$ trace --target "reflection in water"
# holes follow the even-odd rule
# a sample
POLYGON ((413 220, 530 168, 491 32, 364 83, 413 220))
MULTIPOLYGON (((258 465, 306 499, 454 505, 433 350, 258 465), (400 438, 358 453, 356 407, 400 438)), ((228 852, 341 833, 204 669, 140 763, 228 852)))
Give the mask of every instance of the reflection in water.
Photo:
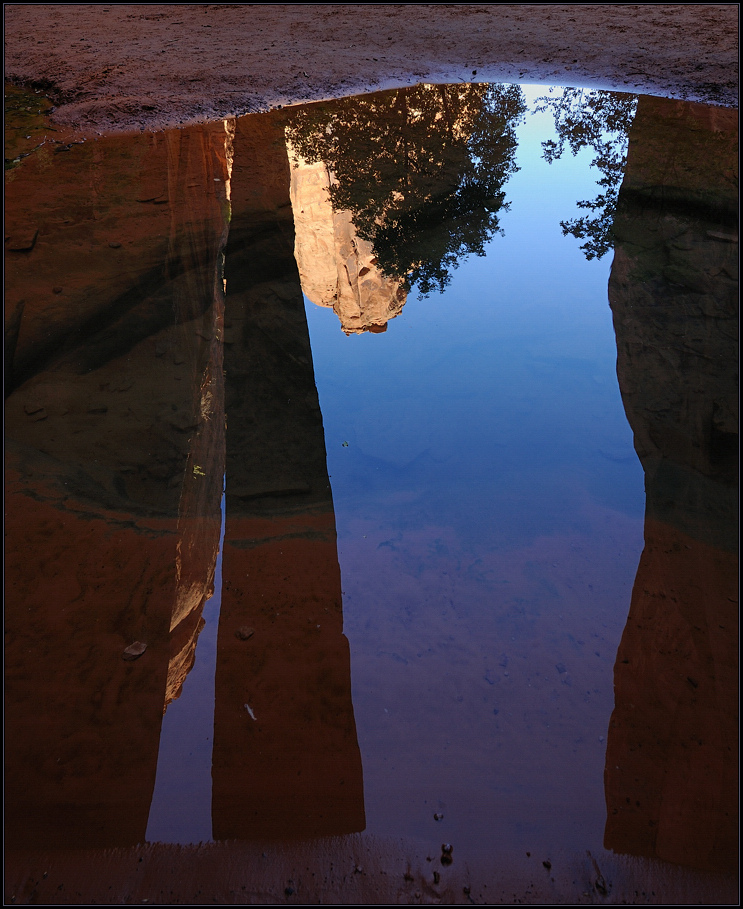
POLYGON ((503 184, 515 170, 515 126, 526 110, 520 87, 484 84, 424 85, 322 105, 308 105, 289 117, 287 135, 290 146, 304 163, 323 162, 333 177, 328 190, 335 212, 350 212, 358 235, 371 243, 381 273, 398 281, 407 293, 415 285, 423 296, 450 283, 450 273, 468 253, 484 254, 484 246, 498 229, 500 210, 507 211, 503 184))
POLYGON ((559 222, 564 234, 587 240, 582 246, 587 259, 601 258, 614 247, 612 225, 616 211, 617 197, 625 168, 628 136, 637 106, 637 97, 624 93, 599 90, 590 91, 568 88, 539 99, 536 107, 537 111, 549 110, 554 117, 557 141, 550 139, 543 143, 545 159, 550 163, 561 158, 567 142, 573 155, 588 146, 596 153, 591 163, 602 173, 598 183, 603 189, 593 201, 585 200, 577 202, 578 207, 596 214, 559 222))
POLYGON ((288 146, 289 157, 295 161, 291 171, 291 198, 295 232, 295 253, 303 294, 318 305, 332 307, 339 317, 343 331, 347 334, 369 331, 379 333, 386 330, 388 321, 401 314, 407 295, 401 281, 386 276, 380 271, 372 243, 357 233, 351 212, 334 210, 329 193, 333 179, 324 161, 310 163, 301 158, 288 146))
POLYGON ((224 534, 224 495, 222 502, 222 529, 214 581, 214 592, 204 605, 198 632, 198 648, 193 644, 188 651, 190 662, 181 669, 185 677, 175 703, 166 696, 166 711, 163 719, 158 754, 157 771, 145 838, 150 842, 191 843, 212 841, 211 806, 211 776, 214 723, 214 682, 217 648, 217 632, 221 601, 222 579, 222 557, 224 534))
MULTIPOLYGON (((456 843, 456 854, 557 847, 597 855, 599 826, 607 849, 706 869, 729 870, 736 854, 735 729, 737 379, 733 375, 737 329, 737 235, 728 172, 735 168, 738 136, 730 112, 642 97, 629 132, 629 161, 613 211, 622 143, 637 101, 611 93, 556 95, 558 135, 545 150, 557 169, 561 143, 592 145, 603 175, 597 219, 562 223, 565 232, 588 237, 588 257, 617 242, 610 284, 622 402, 613 383, 613 342, 603 310, 605 271, 581 260, 585 278, 573 278, 570 247, 543 244, 529 206, 555 216, 528 147, 515 147, 526 101, 518 86, 427 86, 155 135, 39 149, 8 172, 6 243, 6 795, 8 841, 13 847, 128 845, 162 835, 154 775, 169 768, 161 718, 190 677, 217 569, 224 476, 225 516, 211 767, 211 825, 214 839, 287 839, 364 831, 456 843), (636 466, 620 404, 632 427, 646 485, 645 545, 615 666, 636 560, 636 466), (309 310, 312 348, 302 294, 336 310, 347 337, 309 310), (487 263, 466 258, 506 226, 487 263), (417 309, 411 294, 448 289, 417 309), (147 646, 138 660, 121 659, 135 640, 147 646), (372 338, 396 316, 395 331, 372 338)), ((190 800, 190 788, 171 767, 172 799, 190 800)), ((184 827, 167 838, 184 842, 211 834, 184 827)))
POLYGON ((217 659, 212 814, 216 839, 283 837, 347 833, 364 829, 362 777, 351 696, 348 645, 342 629, 342 605, 333 506, 326 463, 325 445, 299 277, 294 259, 289 170, 281 121, 268 115, 238 121, 232 184, 232 223, 226 254, 227 318, 225 329, 227 456, 224 576, 217 659))
POLYGON ((642 97, 631 135, 629 157, 613 228, 617 242, 609 289, 617 339, 619 384, 645 475, 646 500, 645 547, 637 574, 628 622, 619 649, 615 671, 615 707, 609 733, 606 766, 607 822, 605 844, 616 851, 653 856, 696 867, 733 871, 737 866, 737 638, 738 620, 737 543, 738 386, 736 373, 738 321, 737 154, 737 112, 642 97))
POLYGON ((53 155, 40 153, 14 170, 6 187, 10 235, 33 223, 38 234, 32 249, 9 252, 7 286, 10 307, 25 303, 15 342, 6 410, 7 456, 6 752, 8 836, 17 844, 108 845, 142 842, 145 836, 164 705, 178 693, 191 662, 204 604, 212 589, 220 522, 220 500, 224 461, 221 343, 222 297, 221 258, 227 230, 228 131, 219 123, 193 131, 82 146, 53 155), (148 648, 135 662, 121 658, 133 641, 148 648))

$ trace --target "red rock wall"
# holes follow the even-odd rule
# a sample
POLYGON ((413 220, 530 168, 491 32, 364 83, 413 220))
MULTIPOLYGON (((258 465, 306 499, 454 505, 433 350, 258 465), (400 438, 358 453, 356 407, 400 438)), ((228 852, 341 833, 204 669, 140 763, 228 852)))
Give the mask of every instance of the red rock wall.
POLYGON ((614 226, 617 241, 609 288, 617 340, 619 385, 646 477, 645 543, 615 668, 615 706, 609 730, 605 775, 607 810, 605 845, 618 852, 654 857, 707 870, 735 871, 738 860, 737 755, 738 528, 737 507, 738 398, 737 377, 738 296, 737 277, 737 112, 674 101, 642 97, 630 138, 629 156, 614 226))
POLYGON ((138 136, 76 146, 62 153, 32 157, 14 171, 7 195, 8 223, 39 229, 33 249, 6 252, 8 298, 12 315, 23 298, 7 400, 6 697, 5 701, 7 842, 15 846, 123 845, 143 842, 154 781, 166 689, 177 692, 174 667, 192 645, 204 599, 211 588, 219 534, 224 451, 221 345, 221 252, 226 234, 224 125, 218 124, 165 137, 138 136), (122 652, 136 640, 148 646, 136 662, 122 660, 122 652), (178 608, 187 587, 189 610, 178 608))
POLYGON ((327 471, 323 426, 314 380, 308 330, 294 251, 293 221, 289 201, 289 169, 280 120, 267 116, 238 122, 232 185, 233 216, 226 260, 227 291, 225 348, 227 432, 226 523, 217 671, 213 768, 213 831, 216 839, 311 836, 359 831, 364 827, 362 771, 352 706, 349 649, 342 631, 342 600, 332 499, 327 471))

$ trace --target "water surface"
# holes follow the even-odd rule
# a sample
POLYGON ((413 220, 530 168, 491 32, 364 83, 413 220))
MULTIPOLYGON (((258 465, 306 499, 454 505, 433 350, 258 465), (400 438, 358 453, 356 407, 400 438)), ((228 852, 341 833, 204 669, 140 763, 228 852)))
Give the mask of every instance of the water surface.
POLYGON ((737 859, 737 654, 737 127, 734 112, 675 101, 535 86, 421 86, 176 131, 63 145, 41 126, 28 156, 12 159, 6 175, 7 811, 10 847, 107 847, 145 842, 274 841, 357 835, 400 838, 427 852, 439 879, 452 860, 479 869, 525 861, 546 874, 557 857, 590 855, 592 887, 602 896, 601 865, 614 853, 708 872, 733 872, 737 859), (126 651, 135 641, 147 647, 134 661, 126 651))

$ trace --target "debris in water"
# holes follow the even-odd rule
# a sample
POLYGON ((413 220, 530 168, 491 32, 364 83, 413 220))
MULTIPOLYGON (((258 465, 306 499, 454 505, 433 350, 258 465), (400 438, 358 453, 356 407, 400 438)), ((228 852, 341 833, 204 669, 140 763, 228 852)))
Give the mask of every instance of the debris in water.
POLYGON ((442 844, 442 853, 440 861, 442 865, 447 866, 453 864, 453 859, 452 854, 453 848, 452 844, 448 844, 444 843, 446 844, 442 844))
POLYGON ((252 720, 256 721, 256 717, 253 710, 247 702, 244 706, 245 708, 252 720))
POLYGON ((597 862, 589 850, 587 850, 587 855, 591 861, 595 872, 597 876, 594 882, 594 887, 598 893, 604 896, 608 895, 610 888, 607 884, 601 872, 597 862))
POLYGON ((122 658, 127 661, 133 661, 139 658, 147 650, 147 645, 140 641, 136 641, 123 651, 122 658))
POLYGON ((236 637, 241 640, 246 641, 252 637, 254 633, 254 629, 251 627, 243 625, 234 633, 236 637))

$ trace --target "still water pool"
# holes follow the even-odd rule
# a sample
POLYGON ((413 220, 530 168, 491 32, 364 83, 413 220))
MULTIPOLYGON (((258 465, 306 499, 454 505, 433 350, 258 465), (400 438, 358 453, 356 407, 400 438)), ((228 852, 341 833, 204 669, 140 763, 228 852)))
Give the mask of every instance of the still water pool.
POLYGON ((545 86, 423 86, 173 131, 65 144, 29 113, 33 95, 10 94, 28 145, 6 164, 6 810, 10 848, 97 849, 140 844, 378 838, 427 858, 426 885, 440 899, 452 867, 516 875, 526 902, 606 898, 620 856, 645 861, 632 880, 721 880, 737 868, 737 113, 684 102, 545 86))

